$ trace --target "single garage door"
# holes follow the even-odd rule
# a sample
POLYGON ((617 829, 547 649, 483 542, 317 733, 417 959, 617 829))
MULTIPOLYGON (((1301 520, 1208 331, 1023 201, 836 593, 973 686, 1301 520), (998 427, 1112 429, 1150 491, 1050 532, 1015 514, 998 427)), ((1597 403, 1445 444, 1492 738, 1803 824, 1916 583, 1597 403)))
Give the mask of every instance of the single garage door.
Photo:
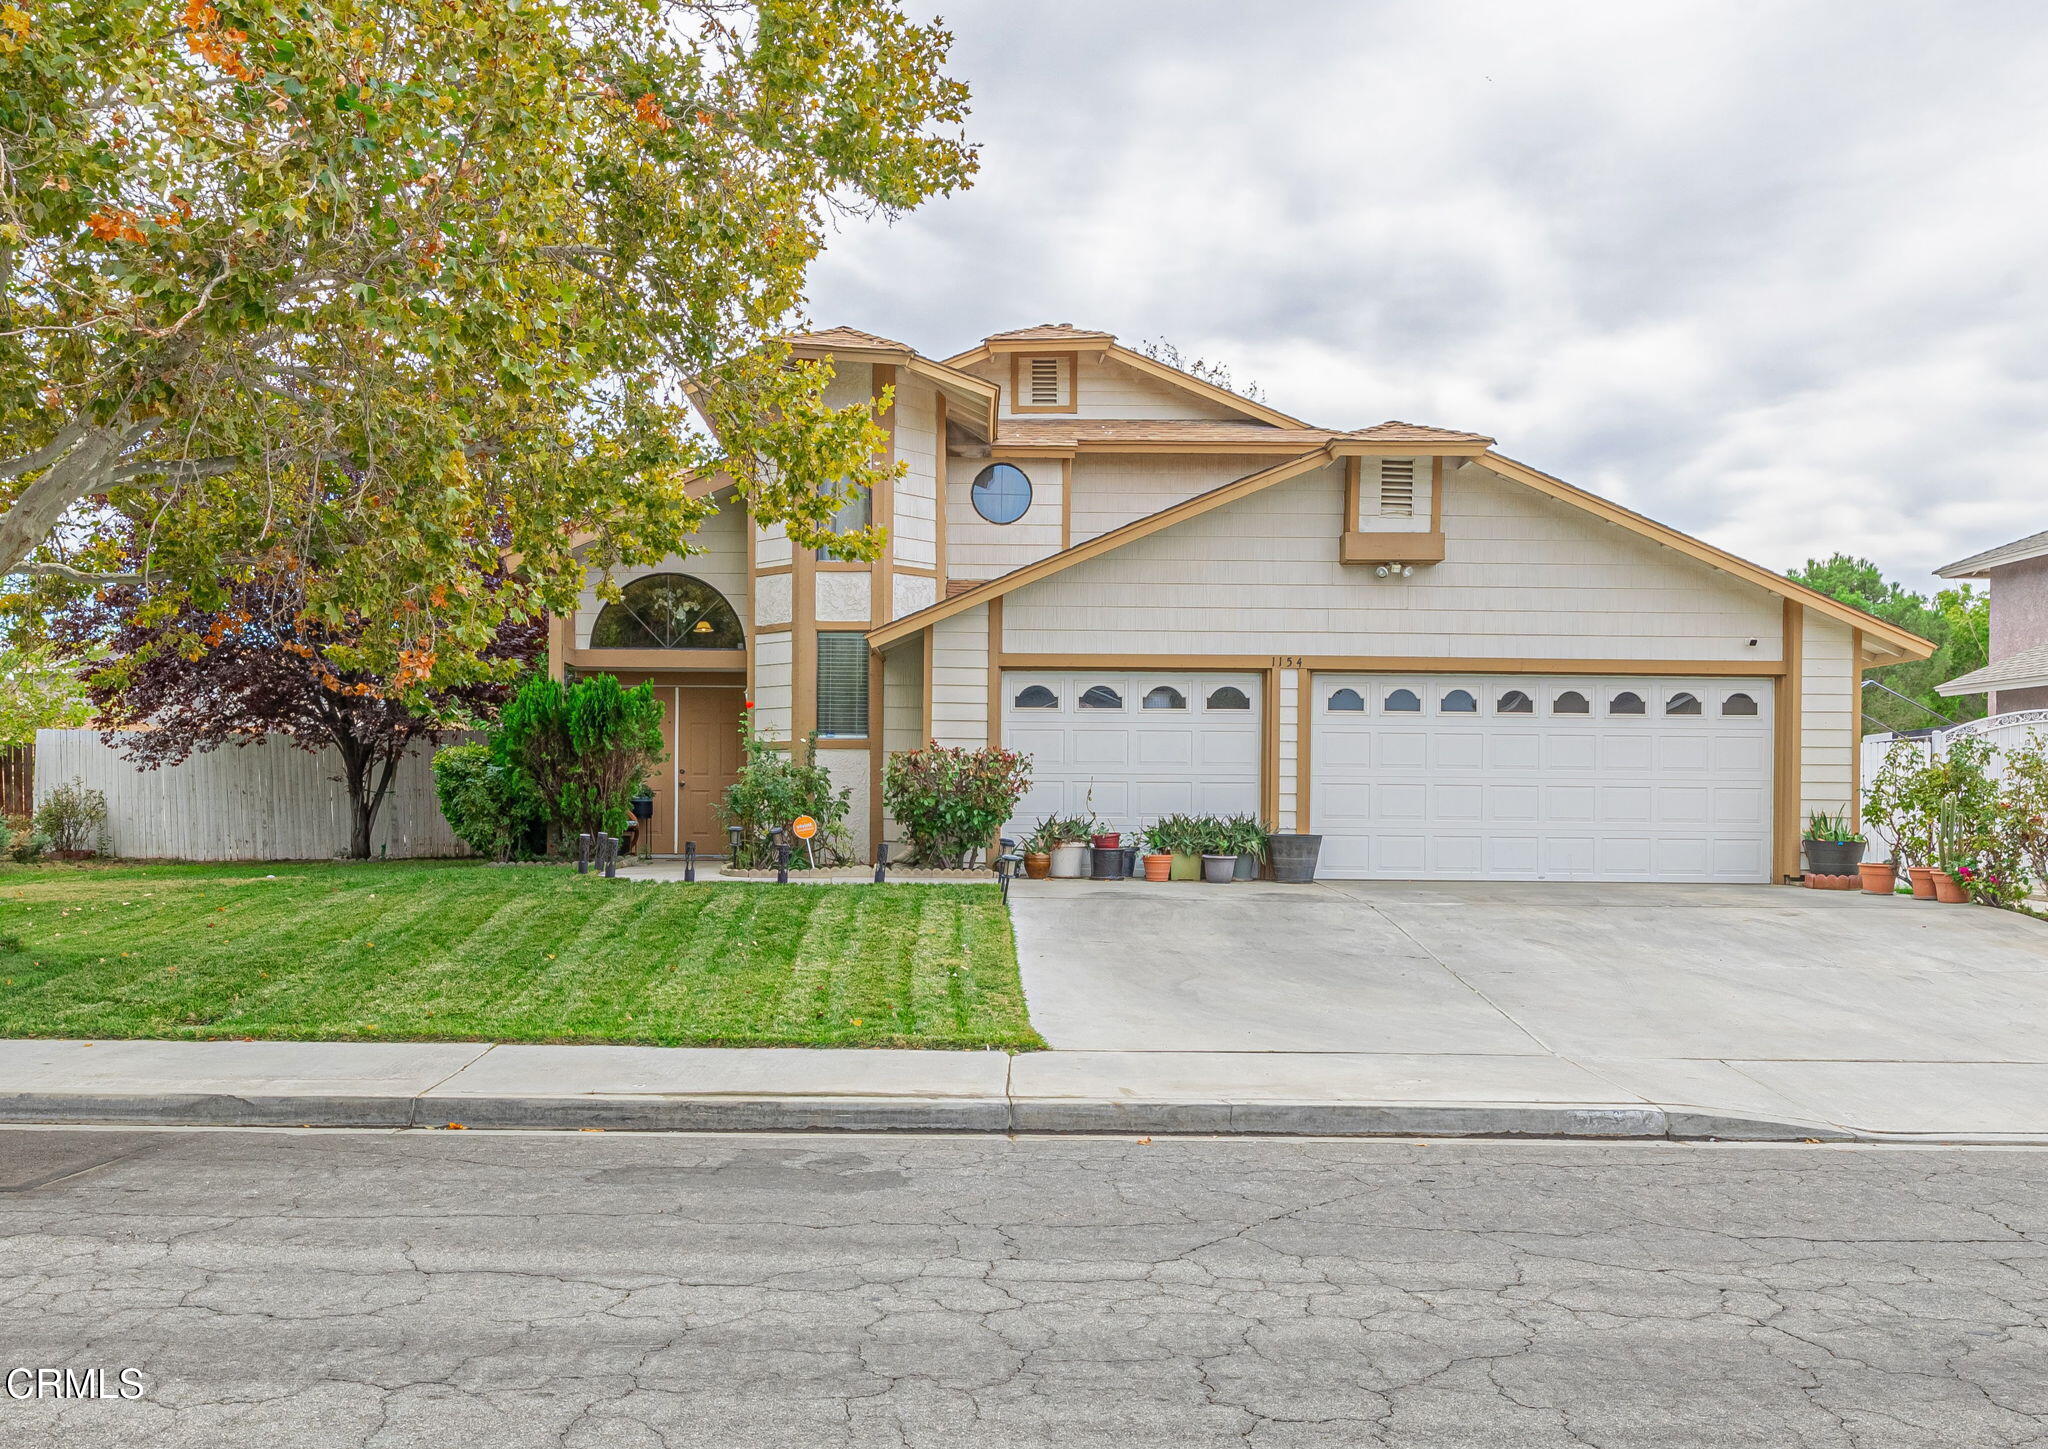
POLYGON ((1259 809, 1260 679, 1256 674, 1123 671, 1033 671, 1005 671, 1002 686, 1004 744, 1032 758, 1032 784, 1006 834, 1018 834, 1044 816, 1093 813, 1117 830, 1133 830, 1171 813, 1216 814, 1254 813, 1259 809))
POLYGON ((1769 880, 1773 688, 1767 679, 1352 675, 1316 674, 1313 698, 1311 828, 1324 836, 1319 873, 1332 878, 1749 882, 1769 880))

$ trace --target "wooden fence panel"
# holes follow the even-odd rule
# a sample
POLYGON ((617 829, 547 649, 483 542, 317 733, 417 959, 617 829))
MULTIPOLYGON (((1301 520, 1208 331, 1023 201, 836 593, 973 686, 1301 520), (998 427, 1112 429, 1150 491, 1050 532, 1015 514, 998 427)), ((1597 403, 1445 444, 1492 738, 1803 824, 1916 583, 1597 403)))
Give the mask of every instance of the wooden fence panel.
POLYGON ((0 817, 26 816, 32 812, 35 757, 34 745, 0 749, 0 817))
MULTIPOLYGON (((314 860, 344 855, 350 838, 349 810, 338 758, 331 749, 314 755, 277 738, 196 755, 181 765, 141 771, 91 730, 47 730, 38 732, 35 788, 39 801, 55 787, 75 780, 106 794, 110 851, 123 857, 204 860, 314 860)), ((419 748, 402 761, 376 822, 371 853, 395 858, 469 855, 441 816, 432 778, 430 749, 419 748)))

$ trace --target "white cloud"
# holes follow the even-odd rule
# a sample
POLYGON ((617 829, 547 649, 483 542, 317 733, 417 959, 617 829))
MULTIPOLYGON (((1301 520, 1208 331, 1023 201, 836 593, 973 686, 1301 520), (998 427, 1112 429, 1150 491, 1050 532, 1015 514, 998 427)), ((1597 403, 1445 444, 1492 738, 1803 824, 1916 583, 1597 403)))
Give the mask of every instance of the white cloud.
POLYGON ((987 151, 981 183, 896 224, 850 227, 816 271, 813 312, 949 353, 998 328, 1054 319, 1104 327, 1132 340, 1161 334, 1260 383, 1278 407, 1336 426, 1400 417, 1492 432, 1506 451, 1777 568, 1838 548, 1866 553, 1918 585, 1943 561, 2048 525, 2048 492, 2038 475, 2048 353, 2040 270, 2048 161, 2048 11, 2030 4, 1771 3, 1201 3, 985 0, 947 10, 987 151))

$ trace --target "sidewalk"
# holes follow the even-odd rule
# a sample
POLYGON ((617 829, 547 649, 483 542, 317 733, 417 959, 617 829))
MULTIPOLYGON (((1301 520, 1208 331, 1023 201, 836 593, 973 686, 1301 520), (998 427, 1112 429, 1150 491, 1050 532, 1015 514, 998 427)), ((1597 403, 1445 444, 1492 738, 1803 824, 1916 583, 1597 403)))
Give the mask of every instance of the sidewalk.
POLYGON ((1025 1055, 903 1050, 729 1049, 458 1044, 14 1040, 0 1043, 0 1122, 19 1123, 740 1131, 786 1130, 1154 1133, 1919 1141, 2048 1144, 2048 1066, 2002 1063, 1844 1063, 1820 1093, 1795 1078, 1769 1083, 1722 1062, 1635 1063, 1634 1080, 1550 1056, 1058 1051, 1025 1055))

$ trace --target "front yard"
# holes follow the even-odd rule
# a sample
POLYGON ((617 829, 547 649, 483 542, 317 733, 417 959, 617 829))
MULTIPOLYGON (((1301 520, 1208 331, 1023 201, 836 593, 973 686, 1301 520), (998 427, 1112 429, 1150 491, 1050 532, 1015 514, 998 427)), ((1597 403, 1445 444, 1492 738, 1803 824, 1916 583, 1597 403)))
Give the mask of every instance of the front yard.
POLYGON ((1009 919, 994 890, 979 886, 658 884, 577 876, 564 867, 496 867, 463 861, 362 864, 0 866, 0 1037, 352 1040, 412 1040, 1035 1049, 1044 1046, 1026 1016, 1009 919))

